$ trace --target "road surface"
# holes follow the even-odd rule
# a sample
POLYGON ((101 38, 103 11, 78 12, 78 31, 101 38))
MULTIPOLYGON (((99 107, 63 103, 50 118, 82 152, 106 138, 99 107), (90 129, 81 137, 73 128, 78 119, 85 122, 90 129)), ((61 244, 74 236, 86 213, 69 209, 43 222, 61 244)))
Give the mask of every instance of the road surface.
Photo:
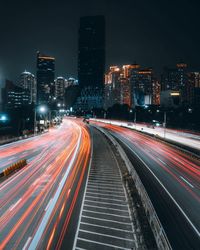
POLYGON ((148 127, 148 124, 144 124, 138 123, 134 124, 133 122, 128 122, 112 120, 98 119, 92 119, 90 120, 102 122, 108 124, 112 124, 114 125, 126 127, 135 130, 142 131, 146 133, 148 133, 152 135, 156 135, 162 138, 165 138, 172 141, 177 142, 189 147, 200 150, 200 134, 198 133, 185 132, 173 129, 166 129, 159 127, 152 128, 148 127))
MULTIPOLYGON (((8 178, 0 184, 0 249, 36 249, 60 249, 69 224, 84 179, 87 172, 91 149, 91 145, 90 134, 82 122, 68 119, 64 119, 63 123, 59 128, 50 130, 50 132, 39 136, 5 145, 0 147, 0 169, 1 171, 9 165, 21 159, 27 159, 28 165, 8 178)), ((74 221, 75 225, 78 222, 74 221)))
POLYGON ((114 135, 123 146, 125 150, 136 169, 149 195, 168 236, 171 244, 174 249, 199 249, 200 243, 200 217, 199 213, 200 209, 200 161, 193 159, 174 148, 145 135, 136 132, 126 128, 103 123, 94 123, 106 129, 113 135, 114 135), (138 157, 142 160, 138 161, 138 157))

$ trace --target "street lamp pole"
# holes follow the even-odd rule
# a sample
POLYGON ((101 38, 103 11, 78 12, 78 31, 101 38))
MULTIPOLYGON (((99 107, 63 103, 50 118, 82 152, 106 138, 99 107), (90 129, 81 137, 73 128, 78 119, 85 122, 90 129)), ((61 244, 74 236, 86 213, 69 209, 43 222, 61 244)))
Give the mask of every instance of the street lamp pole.
POLYGON ((36 118, 36 107, 34 107, 34 137, 36 134, 36 121, 37 123, 36 118))
POLYGON ((164 111, 164 125, 163 123, 164 127, 164 140, 166 137, 166 126, 167 118, 166 111, 164 111))
POLYGON ((135 130, 136 128, 136 108, 134 114, 134 118, 135 130))

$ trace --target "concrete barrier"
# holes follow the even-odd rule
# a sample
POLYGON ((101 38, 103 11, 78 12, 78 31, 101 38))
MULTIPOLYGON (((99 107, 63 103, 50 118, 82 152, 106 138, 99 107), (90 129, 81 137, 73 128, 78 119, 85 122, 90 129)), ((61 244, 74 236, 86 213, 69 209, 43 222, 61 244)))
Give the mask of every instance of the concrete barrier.
POLYGON ((22 168, 27 165, 27 163, 26 159, 22 159, 3 170, 4 171, 0 173, 0 177, 7 176, 16 171, 22 168))

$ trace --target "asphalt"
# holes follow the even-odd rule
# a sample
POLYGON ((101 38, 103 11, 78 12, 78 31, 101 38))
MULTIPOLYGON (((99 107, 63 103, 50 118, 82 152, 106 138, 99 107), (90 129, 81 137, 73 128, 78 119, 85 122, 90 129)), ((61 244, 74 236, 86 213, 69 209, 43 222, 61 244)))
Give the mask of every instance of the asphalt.
POLYGON ((93 250, 94 249, 98 250, 117 249, 137 249, 137 242, 130 214, 129 206, 126 194, 117 160, 112 150, 105 137, 101 132, 94 130, 93 135, 93 157, 86 185, 77 232, 75 240, 74 249, 78 250, 83 249, 93 250))
POLYGON ((149 139, 143 136, 135 134, 124 128, 120 128, 120 133, 109 128, 109 132, 115 137, 124 149, 129 158, 141 179, 155 208, 161 222, 166 232, 173 249, 199 249, 200 243, 200 238, 198 234, 200 227, 200 223, 199 210, 200 206, 199 199, 200 194, 198 178, 199 178, 199 174, 198 161, 191 159, 179 152, 174 150, 170 153, 168 146, 160 144, 157 146, 153 139, 149 139), (133 136, 131 139, 126 135, 133 133, 133 136), (171 197, 167 194, 166 190, 170 193, 171 197), (139 155, 141 160, 137 159, 139 155), (195 174, 191 171, 196 171, 196 174, 195 174), (150 141, 148 146, 148 139, 150 141), (186 215, 189 220, 186 219, 186 215), (124 132, 128 131, 127 134, 124 132))

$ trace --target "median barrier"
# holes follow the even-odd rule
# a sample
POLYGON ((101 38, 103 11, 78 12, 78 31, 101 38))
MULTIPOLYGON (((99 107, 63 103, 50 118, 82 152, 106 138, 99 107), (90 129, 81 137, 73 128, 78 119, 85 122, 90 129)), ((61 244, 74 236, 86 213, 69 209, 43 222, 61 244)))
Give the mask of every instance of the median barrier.
POLYGON ((27 165, 27 163, 26 159, 22 159, 3 170, 4 171, 0 173, 0 177, 2 177, 7 176, 16 171, 22 168, 27 165))

